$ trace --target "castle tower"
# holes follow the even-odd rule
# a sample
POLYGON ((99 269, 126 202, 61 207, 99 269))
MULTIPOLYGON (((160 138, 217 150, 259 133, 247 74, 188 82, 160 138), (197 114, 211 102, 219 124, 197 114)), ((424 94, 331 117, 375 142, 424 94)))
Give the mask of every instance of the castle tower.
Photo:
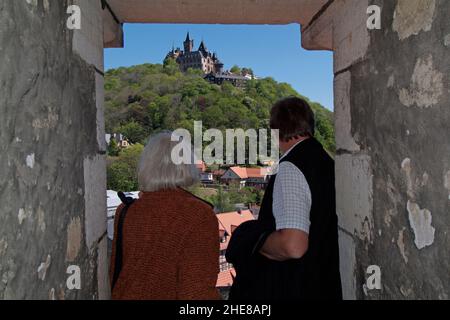
POLYGON ((208 51, 203 41, 204 40, 202 40, 200 45, 198 51, 202 52, 205 56, 208 54, 208 51))
POLYGON ((184 44, 184 51, 187 53, 191 52, 193 49, 194 45, 194 41, 192 40, 190 40, 190 36, 188 31, 186 38, 186 39, 183 44, 184 44))
POLYGON ((214 68, 216 73, 222 73, 223 71, 224 64, 217 58, 215 62, 214 63, 214 68))

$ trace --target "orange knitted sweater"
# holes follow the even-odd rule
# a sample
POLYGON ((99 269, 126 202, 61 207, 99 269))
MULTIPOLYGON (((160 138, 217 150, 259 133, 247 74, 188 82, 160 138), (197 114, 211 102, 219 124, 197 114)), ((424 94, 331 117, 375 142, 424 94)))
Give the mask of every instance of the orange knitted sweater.
MULTIPOLYGON (((123 227, 123 255, 122 270, 112 293, 112 299, 133 299, 190 300, 219 299, 218 293, 215 287, 219 270, 219 254, 218 221, 211 207, 207 204, 181 188, 151 192, 143 192, 138 200, 134 202, 128 210, 123 227)), ((110 269, 110 280, 114 272, 114 267, 116 244, 113 240, 112 254, 110 269)), ((117 225, 118 217, 123 206, 117 209, 115 220, 115 232, 117 232, 117 225)))

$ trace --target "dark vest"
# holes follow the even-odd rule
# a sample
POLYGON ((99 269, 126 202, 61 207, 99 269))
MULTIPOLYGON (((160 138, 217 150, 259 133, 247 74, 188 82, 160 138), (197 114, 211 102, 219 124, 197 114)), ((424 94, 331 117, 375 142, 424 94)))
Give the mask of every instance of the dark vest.
MULTIPOLYGON (((280 262, 268 259, 258 253, 252 258, 251 275, 232 288, 230 295, 235 299, 277 299, 281 300, 292 299, 342 299, 341 283, 339 269, 339 259, 337 218, 335 204, 334 162, 316 139, 312 138, 303 141, 293 148, 280 162, 289 161, 299 168, 306 178, 311 192, 312 200, 310 215, 310 225, 308 250, 302 258, 280 262)), ((270 179, 264 195, 259 215, 258 222, 275 230, 275 220, 272 211, 274 175, 270 179)))

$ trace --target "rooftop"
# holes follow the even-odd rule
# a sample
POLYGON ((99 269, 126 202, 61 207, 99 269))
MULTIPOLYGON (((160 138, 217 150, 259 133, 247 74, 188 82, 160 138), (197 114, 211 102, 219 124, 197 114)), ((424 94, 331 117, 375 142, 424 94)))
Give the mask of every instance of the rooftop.
POLYGON ((216 215, 219 221, 219 231, 225 231, 228 235, 225 242, 220 244, 220 249, 225 250, 228 245, 230 237, 235 228, 241 224, 247 221, 254 220, 254 218, 250 210, 241 210, 240 213, 236 211, 223 213, 220 213, 216 215))

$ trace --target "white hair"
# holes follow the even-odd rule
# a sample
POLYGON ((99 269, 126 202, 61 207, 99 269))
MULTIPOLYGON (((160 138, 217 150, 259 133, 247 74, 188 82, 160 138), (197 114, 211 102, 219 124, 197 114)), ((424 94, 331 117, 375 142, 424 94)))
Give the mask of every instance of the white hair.
POLYGON ((172 135, 170 131, 165 131, 155 135, 150 138, 143 151, 140 160, 138 168, 138 181, 140 190, 149 192, 167 189, 172 189, 178 187, 185 187, 190 186, 199 181, 199 172, 194 163, 188 164, 175 164, 171 159, 172 149, 181 142, 171 140, 172 135))

